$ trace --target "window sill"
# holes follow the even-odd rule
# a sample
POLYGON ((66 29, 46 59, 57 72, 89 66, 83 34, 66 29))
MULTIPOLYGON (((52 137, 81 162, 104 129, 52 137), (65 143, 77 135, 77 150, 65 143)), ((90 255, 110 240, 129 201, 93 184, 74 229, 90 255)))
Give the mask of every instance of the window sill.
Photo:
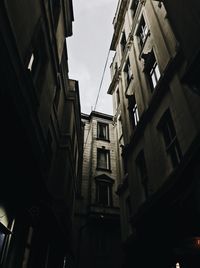
POLYGON ((98 137, 95 139, 107 142, 111 143, 110 142, 110 140, 108 139, 98 138, 98 137))
POLYGON ((96 170, 102 171, 106 171, 110 173, 112 173, 112 170, 110 169, 97 167, 96 170))

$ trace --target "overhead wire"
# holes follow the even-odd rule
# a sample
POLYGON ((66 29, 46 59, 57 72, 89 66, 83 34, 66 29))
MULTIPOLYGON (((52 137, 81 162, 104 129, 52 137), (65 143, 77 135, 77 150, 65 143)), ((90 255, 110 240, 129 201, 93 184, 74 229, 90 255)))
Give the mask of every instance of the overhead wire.
MULTIPOLYGON (((109 51, 108 51, 106 60, 103 71, 99 87, 95 103, 94 108, 92 111, 95 111, 97 106, 100 94, 102 87, 103 82, 105 75, 106 68, 108 63, 110 52, 110 48, 109 51)), ((91 125, 90 125, 87 135, 84 145, 84 149, 87 143, 88 138, 91 130, 91 125)))

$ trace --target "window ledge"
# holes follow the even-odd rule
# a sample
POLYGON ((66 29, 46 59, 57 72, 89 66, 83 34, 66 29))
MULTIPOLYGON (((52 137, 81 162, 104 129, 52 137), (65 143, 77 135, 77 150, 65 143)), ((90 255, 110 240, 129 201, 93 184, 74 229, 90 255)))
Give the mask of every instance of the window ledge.
POLYGON ((109 142, 110 144, 110 140, 108 139, 98 138, 97 136, 96 140, 101 140, 102 141, 109 142))
POLYGON ((106 171, 110 173, 112 173, 112 170, 110 169, 97 167, 96 170, 102 171, 106 171))

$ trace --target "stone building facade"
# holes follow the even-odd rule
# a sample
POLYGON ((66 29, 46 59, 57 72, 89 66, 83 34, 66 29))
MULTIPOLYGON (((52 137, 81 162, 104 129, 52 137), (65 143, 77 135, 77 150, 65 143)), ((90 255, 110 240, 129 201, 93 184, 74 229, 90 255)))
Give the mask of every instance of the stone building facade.
POLYGON ((82 139, 78 82, 68 78, 68 63, 66 41, 66 37, 72 35, 73 9, 71 0, 61 0, 55 1, 23 0, 21 1, 0 1, 0 50, 1 64, 0 114, 1 130, 0 136, 1 158, 1 178, 0 183, 1 187, 0 202, 0 266, 4 268, 59 267, 72 267, 74 255, 72 241, 72 224, 75 195, 79 190, 82 155, 82 139))
MULTIPOLYGON (((199 184, 200 120, 199 108, 200 102, 199 95, 194 92, 194 87, 184 79, 188 64, 185 47, 187 46, 180 37, 189 36, 189 32, 184 33, 179 29, 179 36, 175 25, 176 9, 169 9, 168 1, 154 1, 150 0, 142 1, 133 0, 129 1, 119 0, 117 10, 113 21, 114 27, 114 32, 110 48, 116 52, 111 65, 111 74, 112 80, 108 91, 113 97, 115 126, 118 143, 118 157, 120 161, 118 172, 121 176, 118 192, 120 199, 122 234, 122 238, 125 252, 124 267, 147 267, 185 267, 199 267, 199 238, 200 234, 199 223, 199 184), (168 15, 166 6, 173 16, 174 22, 168 15)), ((176 1, 175 6, 181 5, 182 1, 176 1)), ((187 45, 192 48, 192 43, 187 45)))
POLYGON ((76 231, 77 259, 78 257, 77 267, 120 267, 121 256, 120 245, 119 205, 118 198, 116 194, 117 186, 118 185, 116 153, 116 143, 115 132, 113 126, 112 116, 94 111, 90 115, 82 114, 82 120, 84 127, 84 139, 83 160, 81 190, 81 194, 78 198, 76 204, 76 231))

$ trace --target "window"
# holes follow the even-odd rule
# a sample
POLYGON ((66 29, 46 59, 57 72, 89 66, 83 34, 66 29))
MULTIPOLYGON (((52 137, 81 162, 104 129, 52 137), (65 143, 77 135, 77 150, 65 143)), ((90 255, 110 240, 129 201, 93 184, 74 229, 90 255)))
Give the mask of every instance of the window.
POLYGON ((47 161, 47 166, 48 164, 47 168, 49 168, 51 163, 53 153, 52 148, 53 139, 52 136, 50 128, 48 128, 47 137, 46 153, 47 161))
POLYGON ((102 123, 98 122, 97 127, 97 135, 98 139, 107 140, 109 140, 109 125, 105 123, 102 123))
POLYGON ((112 186, 114 182, 113 179, 112 179, 105 175, 102 175, 95 178, 96 182, 96 204, 97 204, 101 206, 112 206, 112 186))
POLYGON ((126 212, 127 218, 128 228, 129 230, 128 229, 129 234, 132 233, 132 227, 130 221, 132 213, 132 209, 131 205, 130 196, 127 197, 125 203, 126 201, 126 212))
POLYGON ((139 120, 139 116, 137 104, 135 98, 135 97, 136 96, 132 95, 128 97, 129 106, 128 107, 130 119, 133 127, 134 129, 138 124, 139 120))
POLYGON ((144 70, 148 77, 152 91, 154 90, 157 85, 159 80, 161 76, 159 68, 153 50, 151 52, 147 54, 143 54, 142 57, 143 57, 145 61, 145 65, 144 70))
POLYGON ((145 21, 143 16, 142 15, 140 22, 139 27, 138 25, 137 35, 139 40, 140 48, 142 49, 144 45, 144 43, 145 43, 149 33, 148 27, 145 21))
POLYGON ((0 264, 2 264, 3 260, 3 256, 5 245, 6 238, 6 234, 0 230, 0 264))
POLYGON ((98 182, 97 187, 97 204, 99 205, 106 206, 110 206, 110 188, 108 184, 109 183, 103 182, 98 182))
POLYGON ((42 87, 44 81, 44 77, 46 70, 47 59, 48 59, 47 55, 47 51, 44 32, 40 24, 40 28, 37 30, 32 42, 32 45, 31 52, 28 59, 27 69, 29 70, 31 76, 37 91, 38 97, 40 96, 42 87))
POLYGON ((30 225, 28 232, 27 239, 26 241, 24 254, 23 259, 22 267, 24 268, 28 267, 29 260, 30 258, 31 248, 31 244, 33 233, 33 229, 30 225))
POLYGON ((103 148, 102 149, 98 148, 97 151, 97 168, 99 169, 110 170, 110 151, 103 148))
POLYGON ((145 199, 147 198, 149 194, 148 191, 148 178, 146 164, 145 159, 144 152, 145 151, 141 150, 136 159, 136 162, 137 172, 140 179, 141 183, 143 187, 144 195, 145 199))
POLYGON ((133 80, 133 77, 130 63, 129 58, 128 58, 126 62, 126 64, 124 68, 125 85, 127 89, 131 81, 132 78, 133 80))
POLYGON ((57 80, 56 89, 55 93, 54 102, 56 109, 58 109, 59 99, 60 99, 61 85, 61 80, 60 73, 58 73, 57 76, 57 80))
POLYGON ((117 89, 116 94, 116 107, 118 107, 120 103, 120 98, 119 89, 117 89))
POLYGON ((56 29, 57 27, 58 21, 61 7, 60 0, 51 0, 51 6, 54 23, 56 29))
POLYGON ((133 16, 134 16, 139 2, 139 0, 133 0, 130 8, 131 8, 133 16))
MULTIPOLYGON (((4 263, 7 256, 7 248, 9 240, 9 236, 10 232, 9 229, 7 229, 0 221, 0 266, 1 268, 4 263)), ((5 216, 4 214, 3 217, 5 216)))
POLYGON ((171 115, 169 109, 164 113, 158 125, 158 128, 162 133, 166 149, 166 151, 170 158, 172 163, 173 167, 176 167, 179 163, 181 160, 182 154, 179 143, 177 137, 176 132, 171 115))
POLYGON ((126 36, 124 31, 123 31, 120 43, 121 45, 121 49, 122 55, 123 55, 126 45, 126 36))

